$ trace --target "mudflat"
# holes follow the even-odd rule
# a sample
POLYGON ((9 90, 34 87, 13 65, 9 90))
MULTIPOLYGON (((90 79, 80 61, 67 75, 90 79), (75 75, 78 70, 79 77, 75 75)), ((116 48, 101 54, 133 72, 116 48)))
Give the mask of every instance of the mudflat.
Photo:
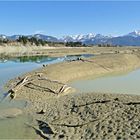
POLYGON ((34 120, 34 124, 29 124, 27 125, 36 130, 42 139, 78 139, 76 140, 85 139, 140 139, 140 124, 139 126, 140 118, 140 96, 110 94, 110 93, 102 94, 104 93, 95 93, 94 91, 91 93, 80 93, 71 87, 70 88, 68 83, 78 79, 95 78, 101 76, 113 74, 117 74, 131 71, 140 67, 140 54, 139 50, 131 50, 120 52, 106 53, 99 55, 86 59, 80 59, 46 66, 10 81, 7 85, 7 89, 14 89, 11 91, 15 91, 14 96, 15 99, 23 99, 28 101, 30 105, 26 107, 23 111, 33 116, 34 120), (13 88, 21 81, 25 81, 26 80, 28 82, 19 88, 13 88))

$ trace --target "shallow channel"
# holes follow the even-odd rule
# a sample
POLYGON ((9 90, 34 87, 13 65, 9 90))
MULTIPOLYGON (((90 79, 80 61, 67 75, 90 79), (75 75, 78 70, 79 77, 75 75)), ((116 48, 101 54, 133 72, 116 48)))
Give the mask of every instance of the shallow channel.
POLYGON ((82 80, 76 81, 71 83, 71 86, 77 89, 78 91, 83 92, 91 92, 108 93, 123 94, 127 94, 140 95, 140 69, 139 69, 137 70, 136 70, 126 74, 114 76, 110 76, 102 77, 94 79, 86 80, 82 80))

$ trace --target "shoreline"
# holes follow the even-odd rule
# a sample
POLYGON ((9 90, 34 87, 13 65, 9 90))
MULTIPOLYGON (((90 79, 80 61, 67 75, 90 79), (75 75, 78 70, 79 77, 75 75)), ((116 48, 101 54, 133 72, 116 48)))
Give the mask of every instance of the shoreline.
MULTIPOLYGON (((136 95, 109 94, 95 93, 78 94, 72 93, 76 90, 70 88, 66 93, 54 94, 51 90, 55 91, 59 91, 65 85, 74 80, 87 77, 98 77, 106 75, 110 75, 112 73, 118 73, 131 71, 140 67, 140 55, 134 52, 133 54, 106 54, 93 57, 94 58, 85 59, 81 61, 64 62, 56 64, 49 65, 40 69, 34 71, 15 79, 10 81, 11 83, 15 84, 24 77, 33 75, 33 83, 23 87, 16 93, 16 100, 23 99, 31 102, 31 104, 24 109, 24 112, 33 115, 34 120, 38 120, 42 123, 37 122, 31 127, 39 131, 40 131, 43 136, 44 137, 52 139, 60 139, 61 137, 66 139, 88 139, 92 138, 99 139, 111 139, 120 137, 123 138, 140 138, 139 134, 137 131, 137 122, 136 120, 140 121, 139 112, 140 114, 139 100, 140 102, 140 96, 136 95), (42 125, 46 125, 46 129, 50 129, 54 134, 50 134, 44 130, 40 129, 42 125), (131 136, 132 127, 133 127, 131 122, 133 122, 136 133, 131 136), (124 130, 127 126, 131 129, 124 133, 124 130), (129 120, 128 118, 129 116, 134 119, 129 120), (50 91, 47 89, 51 89, 50 91), (119 122, 116 121, 119 120, 119 122), (109 122, 112 121, 112 123, 109 122)), ((11 88, 10 83, 7 88, 11 88)))
POLYGON ((140 51, 140 48, 138 47, 99 47, 95 46, 91 47, 53 47, 43 46, 45 47, 39 46, 4 46, 0 46, 0 58, 2 58, 6 56, 8 57, 12 57, 29 56, 40 56, 38 55, 53 57, 61 57, 66 55, 70 55, 87 54, 92 54, 99 55, 106 54, 125 53, 131 53, 140 51))

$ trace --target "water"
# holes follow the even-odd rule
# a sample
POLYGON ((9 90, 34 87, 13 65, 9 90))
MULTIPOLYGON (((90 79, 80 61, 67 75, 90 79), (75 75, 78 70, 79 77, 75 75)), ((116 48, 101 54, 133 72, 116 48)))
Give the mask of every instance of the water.
POLYGON ((12 118, 0 120, 0 139, 24 139, 22 138, 27 139, 36 139, 37 137, 37 136, 34 131, 34 130, 29 127, 26 125, 24 124, 27 123, 32 123, 31 117, 30 119, 28 115, 28 117, 26 116, 20 115, 22 116, 20 116, 16 118, 12 118))
POLYGON ((76 81, 72 83, 71 82, 71 86, 79 90, 79 91, 86 92, 91 92, 96 91, 94 92, 109 93, 125 94, 129 94, 140 95, 140 84, 139 86, 140 80, 140 69, 139 69, 124 75, 117 76, 113 76, 103 77, 91 80, 84 80, 76 81))
MULTIPOLYGON (((4 85, 7 81, 20 75, 35 69, 42 67, 42 64, 52 64, 72 59, 71 60, 78 58, 76 57, 90 57, 94 55, 86 54, 82 54, 84 55, 71 56, 59 57, 55 57, 39 56, 33 56, 31 57, 27 56, 15 58, 12 58, 6 57, 2 59, 0 59, 0 109, 12 108, 14 107, 19 108, 23 109, 22 108, 26 106, 26 101, 12 101, 6 100, 2 101, 3 97, 4 97, 6 92, 4 89, 4 85)), ((31 118, 28 116, 22 116, 24 115, 14 118, 4 119, 0 119, 0 139, 6 139, 10 138, 11 139, 20 139, 24 138, 25 139, 35 139, 36 137, 34 130, 33 130, 29 128, 25 125, 25 122, 31 122, 31 118)))

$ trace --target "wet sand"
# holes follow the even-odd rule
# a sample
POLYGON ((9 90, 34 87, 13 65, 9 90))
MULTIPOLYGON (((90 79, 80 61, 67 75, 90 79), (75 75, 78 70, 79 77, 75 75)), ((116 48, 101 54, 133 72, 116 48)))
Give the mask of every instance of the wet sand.
POLYGON ((34 124, 27 124, 38 133, 42 139, 74 139, 78 140, 93 139, 140 139, 140 124, 139 126, 140 118, 139 114, 140 112, 140 96, 130 95, 121 95, 106 93, 106 94, 91 92, 93 93, 80 93, 75 90, 77 89, 70 88, 65 92, 59 92, 65 84, 69 87, 68 83, 78 79, 96 78, 97 77, 113 74, 117 74, 126 72, 131 71, 140 67, 140 57, 139 52, 132 51, 125 53, 107 54, 96 56, 92 58, 82 60, 65 62, 57 64, 49 65, 40 69, 34 71, 15 79, 10 81, 6 88, 10 89, 19 81, 24 77, 31 76, 32 82, 24 86, 16 92, 16 96, 15 100, 21 99, 27 100, 30 104, 22 111, 33 116, 34 118, 34 124))

